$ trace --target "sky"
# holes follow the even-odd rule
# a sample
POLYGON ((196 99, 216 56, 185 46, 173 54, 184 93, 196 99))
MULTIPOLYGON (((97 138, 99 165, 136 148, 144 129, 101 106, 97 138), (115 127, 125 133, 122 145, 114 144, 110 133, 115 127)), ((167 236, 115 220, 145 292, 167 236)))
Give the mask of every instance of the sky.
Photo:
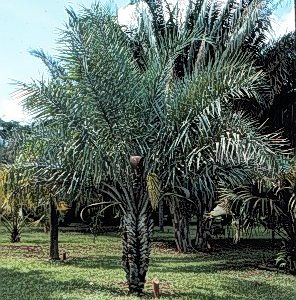
MULTIPOLYGON (((39 79, 46 71, 41 62, 29 54, 29 51, 33 49, 43 49, 49 53, 54 53, 55 51, 58 28, 62 28, 67 20, 67 16, 65 8, 71 6, 77 11, 81 5, 88 7, 94 2, 92 0, 0 0, 0 102, 0 118, 7 120, 16 120, 24 123, 28 121, 28 116, 24 113, 20 104, 11 95, 15 89, 15 86, 11 84, 13 80, 28 82, 32 79, 39 79)), ((294 26, 294 12, 291 5, 281 7, 274 17, 274 27, 277 35, 282 35, 289 30, 293 30, 294 26)), ((114 0, 113 2, 120 10, 122 19, 129 23, 129 9, 123 9, 131 1, 127 0, 114 0)))

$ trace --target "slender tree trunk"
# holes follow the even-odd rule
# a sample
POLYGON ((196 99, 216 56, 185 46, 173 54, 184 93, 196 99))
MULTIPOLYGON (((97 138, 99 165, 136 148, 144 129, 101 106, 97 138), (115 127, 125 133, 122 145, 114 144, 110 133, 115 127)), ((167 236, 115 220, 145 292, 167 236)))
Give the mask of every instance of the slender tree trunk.
POLYGON ((284 247, 286 252, 287 258, 286 256, 287 262, 286 268, 291 274, 295 275, 296 273, 296 219, 294 213, 295 212, 290 212, 290 214, 284 227, 287 237, 284 241, 284 247))
POLYGON ((192 250, 192 246, 190 234, 189 220, 187 210, 187 206, 185 202, 177 199, 172 199, 170 202, 170 210, 172 217, 174 232, 176 246, 178 251, 184 253, 188 252, 192 250))
POLYGON ((274 214, 274 212, 272 212, 271 220, 270 223, 269 228, 271 229, 271 233, 272 247, 274 250, 275 246, 275 240, 276 226, 276 222, 274 214))
POLYGON ((164 202, 162 199, 159 203, 159 212, 158 210, 159 216, 159 227, 160 231, 164 232, 164 202))
POLYGON ((272 233, 271 231, 272 246, 273 250, 275 247, 275 229, 273 228, 271 229, 272 233))
POLYGON ((211 249, 210 243, 211 235, 211 231, 212 219, 208 218, 205 218, 205 214, 210 211, 213 207, 213 199, 211 198, 206 197, 206 195, 203 195, 197 211, 197 226, 196 230, 195 247, 199 250, 203 251, 211 249))
POLYGON ((50 259, 53 260, 59 260, 59 254, 58 235, 58 211, 57 213, 55 202, 52 200, 51 200, 49 205, 50 213, 50 259))
POLYGON ((146 180, 144 172, 143 159, 140 159, 140 164, 131 164, 134 168, 133 181, 133 185, 130 197, 127 202, 128 206, 123 217, 123 252, 122 261, 129 287, 129 293, 133 295, 140 296, 143 294, 149 263, 151 248, 151 244, 153 228, 153 222, 151 212, 151 205, 148 198, 146 186, 146 180))
POLYGON ((11 238, 11 242, 14 243, 20 242, 21 240, 20 223, 22 222, 23 214, 22 216, 22 211, 20 208, 19 210, 13 213, 12 220, 11 238))
POLYGON ((211 231, 210 233, 212 220, 211 219, 207 219, 202 216, 197 216, 197 225, 196 232, 195 245, 197 249, 203 251, 211 249, 211 247, 209 242, 211 235, 211 231))
POLYGON ((20 242, 21 238, 19 230, 17 225, 13 225, 13 227, 11 233, 11 242, 13 243, 20 242))
POLYGON ((238 244, 240 240, 241 236, 241 220, 239 219, 234 219, 236 220, 232 221, 232 224, 234 231, 233 243, 236 244, 238 244))

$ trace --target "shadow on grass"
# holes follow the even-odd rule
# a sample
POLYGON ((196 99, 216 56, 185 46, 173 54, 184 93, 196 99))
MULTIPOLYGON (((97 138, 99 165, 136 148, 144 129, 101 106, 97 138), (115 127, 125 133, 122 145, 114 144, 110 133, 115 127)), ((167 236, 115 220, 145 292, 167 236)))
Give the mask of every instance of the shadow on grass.
MULTIPOLYGON (((230 250, 208 253, 202 253, 180 254, 176 252, 172 255, 171 253, 163 255, 163 254, 157 252, 151 256, 151 260, 150 267, 157 272, 168 273, 168 272, 199 273, 214 273, 219 271, 236 270, 247 270, 251 268, 255 268, 264 260, 272 258, 273 252, 268 249, 263 249, 259 250, 241 246, 234 250, 230 251, 230 250)), ((73 257, 66 261, 65 264, 81 268, 92 268, 115 269, 121 269, 121 255, 94 255, 92 252, 91 255, 87 256, 85 254, 79 257, 73 257)))
MULTIPOLYGON (((272 250, 280 248, 282 239, 277 239, 272 243, 271 239, 263 238, 255 238, 257 239, 247 238, 241 239, 238 244, 233 244, 233 239, 229 238, 217 238, 210 241, 212 248, 212 250, 208 252, 216 253, 222 251, 230 251, 244 249, 248 248, 260 250, 264 249, 265 250, 272 250)), ((176 250, 176 246, 174 241, 172 240, 163 239, 158 237, 154 239, 153 244, 157 249, 162 249, 176 250)), ((194 244, 194 240, 192 240, 192 244, 194 244)))
POLYGON ((112 299, 117 296, 125 296, 127 291, 116 287, 110 283, 110 286, 102 284, 101 285, 80 279, 59 280, 55 279, 55 272, 51 271, 43 272, 39 270, 22 271, 0 267, 0 295, 1 300, 32 300, 36 299, 40 300, 55 299, 83 299, 83 295, 88 295, 105 294, 107 299, 112 299))
POLYGON ((118 256, 85 256, 83 257, 75 257, 65 261, 64 264, 72 266, 82 268, 95 268, 112 269, 121 269, 121 258, 118 256))
MULTIPOLYGON (((0 272, 1 283, 0 288, 1 300, 29 300, 40 299, 44 300, 55 299, 83 299, 87 296, 96 299, 115 299, 120 296, 127 300, 127 291, 116 283, 110 282, 110 285, 93 283, 92 285, 87 281, 82 279, 56 280, 54 271, 49 271, 43 272, 39 270, 25 272, 24 271, 8 269, 1 267, 0 272)), ((179 288, 179 290, 169 291, 162 291, 161 295, 161 299, 188 299, 211 300, 235 300, 239 299, 266 300, 274 299, 283 300, 290 300, 295 299, 295 290, 289 287, 281 288, 268 283, 238 278, 225 278, 225 280, 214 286, 199 286, 198 280, 195 287, 188 288, 184 286, 179 288)), ((150 287, 143 299, 152 299, 152 291, 150 287)))
POLYGON ((285 288, 276 286, 267 282, 261 282, 244 279, 236 278, 227 278, 224 282, 220 282, 216 286, 203 287, 199 287, 197 281, 196 287, 192 288, 187 292, 188 288, 184 287, 178 291, 173 295, 164 293, 161 294, 161 299, 176 299, 209 300, 236 300, 240 299, 257 300, 269 300, 273 299, 282 300, 292 300, 296 299, 295 293, 295 289, 288 287, 285 288))
MULTIPOLYGON (((153 273, 162 274, 160 273, 169 274, 178 274, 182 273, 186 276, 185 274, 192 273, 190 276, 202 273, 207 274, 225 271, 236 271, 255 270, 261 259, 252 257, 249 254, 249 258, 244 258, 239 252, 237 256, 230 255, 229 257, 225 256, 221 257, 217 256, 197 257, 193 256, 171 257, 151 257, 150 269, 153 273)), ((84 256, 86 257, 73 258, 64 262, 65 265, 72 266, 84 269, 86 268, 112 270, 122 270, 121 259, 119 256, 84 256)))

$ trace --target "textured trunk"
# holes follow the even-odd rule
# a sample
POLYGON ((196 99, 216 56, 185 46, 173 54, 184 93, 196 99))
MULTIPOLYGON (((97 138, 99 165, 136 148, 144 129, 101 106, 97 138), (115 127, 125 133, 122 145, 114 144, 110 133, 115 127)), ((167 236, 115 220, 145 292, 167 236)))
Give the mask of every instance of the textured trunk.
POLYGON ((211 248, 210 243, 211 236, 211 231, 212 219, 210 218, 205 217, 206 213, 212 210, 213 208, 214 197, 209 197, 206 195, 202 195, 201 200, 198 207, 197 214, 197 226, 196 230, 195 247, 199 250, 203 251, 212 249, 211 248))
POLYGON ((148 197, 146 187, 146 180, 143 169, 143 165, 142 164, 135 167, 134 168, 132 193, 128 202, 128 206, 123 217, 123 252, 122 261, 125 272, 130 294, 133 295, 140 296, 143 294, 145 282, 146 274, 148 270, 151 248, 151 244, 153 228, 153 222, 151 214, 151 206, 148 197))
POLYGON ((150 254, 151 250, 151 243, 153 227, 153 223, 151 218, 151 214, 144 210, 142 210, 142 214, 137 216, 131 212, 124 217, 123 249, 123 255, 122 260, 124 269, 126 273, 126 278, 128 283, 129 289, 129 293, 133 295, 140 296, 143 294, 145 282, 146 274, 148 270, 150 254))
POLYGON ((239 219, 234 219, 236 220, 232 221, 232 224, 234 232, 233 242, 234 244, 238 244, 240 240, 241 236, 241 220, 239 219))
POLYGON ((163 232, 164 232, 164 203, 162 199, 159 203, 159 230, 163 232))
POLYGON ((287 249, 288 251, 289 258, 288 261, 288 269, 291 274, 295 275, 296 273, 296 242, 295 235, 294 237, 287 249))
POLYGON ((273 250, 275 246, 275 229, 274 228, 270 229, 273 231, 271 233, 272 245, 273 250))
POLYGON ((176 247, 179 252, 185 253, 192 250, 192 246, 190 234, 189 219, 187 213, 187 211, 186 202, 175 199, 171 199, 173 200, 170 203, 170 210, 172 217, 176 247))
POLYGON ((17 225, 13 226, 11 234, 11 242, 13 243, 20 242, 20 233, 17 225))
POLYGON ((55 202, 52 200, 51 199, 49 208, 50 210, 50 259, 53 260, 59 260, 60 258, 59 259, 58 231, 58 211, 57 213, 55 202))
POLYGON ((211 249, 210 243, 209 242, 211 235, 210 231, 211 229, 211 224, 212 220, 210 219, 206 219, 202 216, 198 216, 197 221, 196 236, 195 241, 195 245, 197 249, 202 251, 211 249))
POLYGON ((287 257, 286 256, 287 262, 287 263, 286 267, 289 272, 294 275, 296 274, 296 219, 294 213, 295 212, 290 212, 290 214, 287 221, 285 225, 285 230, 287 234, 287 238, 284 242, 284 245, 287 257))

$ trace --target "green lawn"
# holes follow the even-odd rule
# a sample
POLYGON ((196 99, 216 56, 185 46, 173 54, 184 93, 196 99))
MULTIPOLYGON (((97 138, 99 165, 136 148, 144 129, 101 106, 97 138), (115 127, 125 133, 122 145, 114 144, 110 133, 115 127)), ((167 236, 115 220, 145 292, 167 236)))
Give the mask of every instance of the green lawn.
MULTIPOLYGON (((37 252, 28 251, 25 247, 18 249, 12 248, 8 241, 7 233, 0 229, 0 300, 13 300, 80 299, 137 299, 126 295, 126 288, 124 282, 124 273, 120 265, 121 247, 120 237, 116 234, 98 236, 94 244, 92 235, 73 233, 62 233, 60 237, 61 245, 61 252, 66 251, 70 257, 65 262, 51 263, 47 260, 48 242, 48 235, 36 230, 26 231, 22 236, 22 242, 16 246, 41 246, 37 252)), ((157 241, 154 245, 147 283, 147 294, 143 299, 152 299, 151 279, 158 277, 161 283, 162 293, 161 299, 200 299, 217 300, 250 299, 254 300, 277 299, 296 300, 296 277, 256 269, 256 265, 263 259, 268 259, 274 255, 274 251, 258 247, 254 249, 245 246, 221 251, 221 247, 211 254, 178 254, 172 249, 157 241)))

